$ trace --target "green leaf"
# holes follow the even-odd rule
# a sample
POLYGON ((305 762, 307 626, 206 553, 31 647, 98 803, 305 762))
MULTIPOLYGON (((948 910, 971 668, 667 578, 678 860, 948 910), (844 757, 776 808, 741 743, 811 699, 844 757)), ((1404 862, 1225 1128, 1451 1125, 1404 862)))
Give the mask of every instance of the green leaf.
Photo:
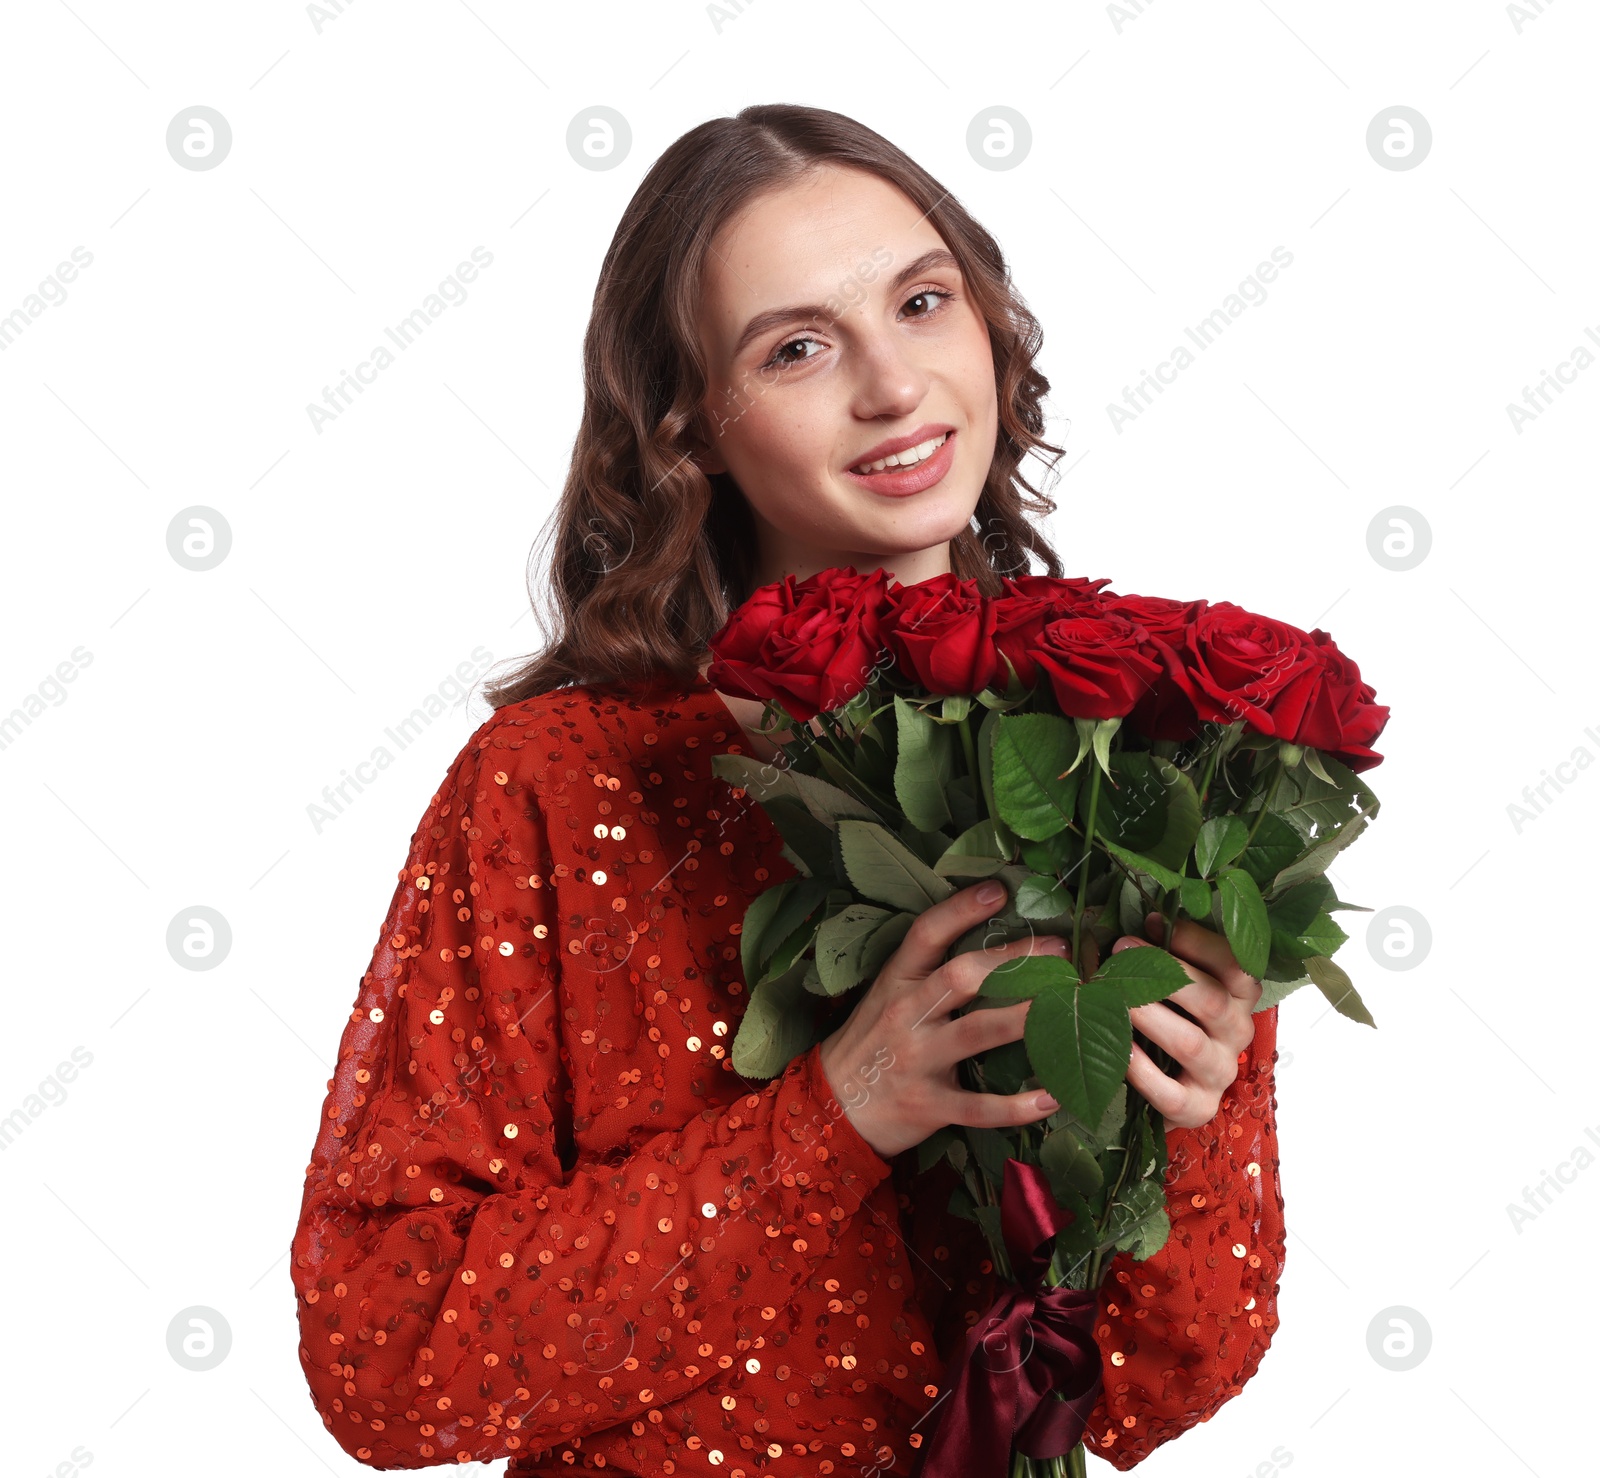
POLYGON ((1094 1214, 1088 1200, 1070 1185, 1052 1182, 1052 1192, 1058 1204, 1072 1214, 1072 1221, 1058 1233, 1055 1240, 1057 1251, 1070 1261, 1085 1258, 1095 1250, 1099 1240, 1094 1214))
POLYGON ((993 820, 986 818, 963 831, 950 843, 934 866, 941 876, 968 876, 989 875, 962 871, 976 862, 998 861, 1003 864, 1009 860, 1008 851, 1000 837, 993 820))
POLYGON ((1290 937, 1274 930, 1272 947, 1300 959, 1314 956, 1331 957, 1348 938, 1344 930, 1326 913, 1320 913, 1300 935, 1290 937))
POLYGON ((782 1073, 793 1060, 811 1047, 816 1014, 803 983, 811 960, 800 960, 781 976, 757 983, 752 989, 731 1048, 731 1059, 735 1071, 745 1077, 772 1078, 782 1073))
POLYGON ((803 879, 790 879, 766 889, 755 897, 747 907, 742 924, 740 946, 742 971, 746 983, 752 983, 760 978, 761 968, 785 935, 772 930, 770 926, 780 907, 788 896, 803 879))
POLYGON ((1093 1197, 1103 1186, 1103 1174, 1095 1156, 1072 1131, 1063 1127, 1047 1131, 1039 1151, 1040 1166, 1045 1170, 1058 1197, 1063 1187, 1073 1190, 1081 1197, 1093 1197))
POLYGON ((1068 1127, 1096 1156, 1101 1155, 1120 1138, 1127 1116, 1127 1084, 1121 1082, 1098 1122, 1090 1126, 1063 1109, 1059 1110, 1046 1122, 1049 1127, 1068 1127))
POLYGON ((934 864, 934 872, 942 878, 968 880, 991 877, 1008 867, 1006 859, 975 855, 964 855, 948 852, 934 864))
POLYGON ((1183 881, 1181 875, 1146 855, 1131 851, 1111 841, 1102 839, 1101 843, 1110 854, 1126 866, 1151 878, 1160 889, 1174 889, 1180 887, 1183 881))
POLYGON ((1182 910, 1192 919, 1204 922, 1209 916, 1211 908, 1211 888, 1208 883, 1200 879, 1185 878, 1180 881, 1181 901, 1182 910))
POLYGON ((1199 831, 1195 848, 1197 866, 1202 877, 1210 878, 1223 867, 1234 861, 1243 850, 1248 837, 1248 826, 1236 814, 1213 818, 1203 823, 1199 831))
POLYGON ((871 982, 875 979, 888 959, 900 946, 917 915, 911 912, 900 912, 874 931, 863 949, 861 957, 862 979, 871 982))
POLYGON ((999 719, 992 742, 993 792, 999 815, 1017 835, 1039 841, 1059 833, 1070 821, 1081 778, 1081 772, 1067 773, 1073 754, 1072 729, 1064 719, 1048 714, 1017 714, 999 719))
POLYGON ((1268 905, 1269 919, 1274 930, 1295 937, 1307 929, 1333 896, 1333 886, 1321 876, 1312 878, 1285 891, 1268 905))
POLYGON ((1003 1186, 1005 1161, 1013 1156, 1013 1148, 1009 1140, 996 1129, 977 1126, 966 1126, 964 1132, 977 1163, 995 1187, 1003 1186))
POLYGON ((1151 766, 1165 787, 1165 829, 1156 844, 1144 848, 1146 855, 1170 868, 1181 872, 1199 832, 1201 811, 1198 795, 1189 776, 1167 759, 1151 756, 1151 766))
POLYGON ((1306 972, 1336 1011, 1357 1022, 1375 1027, 1375 1022, 1346 973, 1333 960, 1322 957, 1312 957, 1305 961, 1306 972))
POLYGON ((795 880, 795 887, 785 894, 780 905, 770 918, 764 935, 763 944, 767 946, 768 958, 773 952, 773 947, 786 942, 793 933, 805 923, 825 900, 833 885, 829 878, 807 878, 795 880))
POLYGON ((1264 902, 1254 878, 1241 867, 1230 867, 1223 871, 1218 884, 1224 933, 1238 963, 1247 974, 1259 978, 1266 969, 1270 945, 1271 931, 1264 902))
POLYGON ((917 1146, 918 1174, 926 1174, 940 1159, 944 1158, 951 1143, 957 1139, 957 1130, 952 1126, 945 1126, 935 1131, 917 1146))
MULTIPOLYGON (((1169 790, 1157 765, 1168 763, 1154 760, 1148 753, 1122 751, 1111 756, 1111 776, 1101 778, 1095 809, 1095 836, 1137 853, 1153 856, 1152 849, 1162 846, 1168 830, 1169 790)), ((1078 816, 1087 829, 1090 787, 1084 786, 1078 796, 1078 816)))
POLYGON ((1272 979, 1263 979, 1261 996, 1251 1011, 1260 1012, 1279 1004, 1296 990, 1311 983, 1309 975, 1302 975, 1295 979, 1283 981, 1272 979))
POLYGON ((1095 725, 1093 733, 1093 747, 1096 758, 1103 772, 1109 774, 1111 770, 1109 746, 1112 738, 1122 723, 1121 717, 1114 717, 1098 721, 1095 725))
POLYGON ((1023 1032, 1029 1056, 1040 1081, 1070 1113, 1084 1121, 1099 1120, 1125 1076, 1131 1053, 1131 1022, 1121 992, 1112 986, 1091 984, 1047 989, 1036 995, 1027 1013, 1023 1032))
POLYGON ((815 818, 797 797, 779 796, 761 804, 808 876, 821 879, 835 877, 835 830, 815 818))
POLYGON ((1076 987, 1079 981, 1078 972, 1070 962, 1060 956, 1042 955, 1022 955, 1005 959, 989 970, 978 990, 978 996, 1014 1000, 1037 997, 1042 994, 1058 994, 1076 987))
POLYGON ((854 795, 816 776, 796 770, 791 772, 795 793, 816 819, 831 827, 842 819, 876 820, 878 814, 854 795))
POLYGON ((1003 850, 1009 855, 1014 851, 1016 835, 1000 816, 1000 810, 996 799, 993 774, 993 746, 1002 712, 992 706, 980 724, 976 744, 979 766, 980 789, 984 804, 1003 850))
POLYGON ((1138 1214, 1137 1219, 1121 1228, 1111 1244, 1116 1250, 1128 1251, 1133 1262, 1143 1262, 1156 1255, 1166 1245, 1171 1228, 1162 1187, 1158 1182, 1141 1181, 1133 1189, 1125 1205, 1129 1208, 1125 1213, 1125 1220, 1138 1214))
POLYGON ((955 773, 954 732, 898 694, 894 698, 897 732, 897 756, 894 775, 895 795, 908 821, 921 831, 935 831, 951 823, 947 793, 955 773))
POLYGON ((1129 1008, 1162 1000, 1191 982, 1189 975, 1180 960, 1156 945, 1136 945, 1114 952, 1108 956, 1089 984, 1110 984, 1117 988, 1129 1008))
POLYGON ((838 758, 829 748, 819 745, 811 751, 820 765, 832 778, 837 787, 856 797, 873 816, 897 809, 897 804, 892 796, 881 796, 876 794, 864 779, 838 758))
POLYGON ((1271 887, 1273 891, 1288 888, 1307 879, 1322 875, 1338 853, 1362 834, 1368 823, 1364 815, 1353 815, 1333 833, 1318 842, 1302 856, 1287 863, 1273 877, 1271 887))
POLYGON ((867 898, 917 915, 954 893, 953 885, 934 871, 880 824, 854 820, 841 820, 837 831, 845 868, 853 886, 867 898))
POLYGON ((888 909, 860 903, 852 904, 823 922, 817 930, 815 952, 820 978, 827 994, 836 995, 853 988, 863 977, 861 954, 875 930, 895 915, 888 909))
POLYGON ((1321 752, 1314 748, 1306 748, 1303 757, 1306 765, 1319 779, 1328 784, 1332 785, 1336 783, 1328 772, 1323 763, 1321 752))
POLYGON ((1017 889, 1014 904, 1017 913, 1026 919, 1037 920, 1056 918, 1073 908, 1073 897, 1067 886, 1054 876, 1030 875, 1017 889))
MULTIPOLYGON (((1024 1083, 1033 1073, 1022 1040, 1018 1039, 989 1049, 973 1059, 985 1091, 992 1093, 1009 1094, 1020 1092, 1024 1083)), ((992 1003, 983 1003, 976 1009, 988 1009, 992 1003)))
POLYGON ((1276 875, 1304 851, 1304 843, 1299 833, 1280 816, 1269 813, 1262 817, 1252 840, 1240 855, 1237 865, 1246 871, 1263 890, 1273 883, 1276 875))

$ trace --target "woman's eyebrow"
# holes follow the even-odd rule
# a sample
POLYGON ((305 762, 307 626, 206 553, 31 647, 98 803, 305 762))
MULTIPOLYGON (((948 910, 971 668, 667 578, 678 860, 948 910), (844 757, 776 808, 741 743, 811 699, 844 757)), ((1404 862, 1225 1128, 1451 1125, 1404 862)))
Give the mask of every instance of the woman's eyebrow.
MULTIPOLYGON (((831 315, 824 305, 808 304, 763 311, 749 320, 734 347, 732 357, 736 358, 752 340, 770 330, 793 320, 803 318, 828 319, 831 315)), ((939 267, 959 267, 959 263, 953 254, 945 248, 934 248, 924 253, 899 270, 889 282, 890 291, 896 290, 915 277, 939 267)))

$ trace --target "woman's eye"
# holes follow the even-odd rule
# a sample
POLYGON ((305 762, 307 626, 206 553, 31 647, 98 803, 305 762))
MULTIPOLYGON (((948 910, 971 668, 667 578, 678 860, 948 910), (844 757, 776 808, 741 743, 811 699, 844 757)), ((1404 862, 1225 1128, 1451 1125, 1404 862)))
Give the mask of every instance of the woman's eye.
MULTIPOLYGON (((780 369, 798 364, 816 355, 807 353, 792 356, 787 352, 795 347, 808 344, 820 345, 820 340, 808 335, 802 335, 780 344, 762 367, 780 369)), ((933 288, 926 288, 919 291, 906 300, 903 309, 921 301, 926 304, 925 308, 907 315, 911 317, 927 317, 939 311, 943 301, 953 299, 955 294, 950 291, 933 288)))
MULTIPOLYGON (((954 297, 953 293, 938 289, 928 288, 919 291, 907 300, 907 306, 920 300, 936 299, 947 300, 954 297)), ((931 307, 924 311, 910 315, 912 316, 928 316, 937 309, 931 307)))
POLYGON ((808 354, 793 358, 786 357, 785 352, 794 346, 808 343, 815 344, 819 341, 809 336, 799 336, 778 346, 764 367, 771 366, 781 367, 802 362, 804 358, 815 357, 808 354))

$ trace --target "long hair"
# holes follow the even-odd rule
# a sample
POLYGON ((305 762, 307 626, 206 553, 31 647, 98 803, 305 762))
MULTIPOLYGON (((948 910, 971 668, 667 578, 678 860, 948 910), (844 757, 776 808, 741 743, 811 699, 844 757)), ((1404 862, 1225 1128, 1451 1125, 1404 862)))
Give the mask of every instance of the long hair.
POLYGON ((749 593, 756 553, 755 525, 744 497, 727 473, 706 475, 689 456, 708 382, 699 342, 701 266, 720 227, 753 198, 827 164, 867 171, 898 187, 925 215, 959 263, 967 290, 988 325, 996 378, 998 421, 993 459, 972 520, 951 542, 951 570, 989 594, 999 594, 1002 575, 1029 573, 1029 554, 1037 555, 1051 577, 1063 573, 1056 552, 1025 515, 1052 513, 1056 503, 1019 473, 1029 451, 1059 460, 1063 450, 1044 440, 1041 401, 1050 383, 1033 364, 1043 339, 1039 324, 1014 289, 999 244, 934 178, 884 137, 841 113, 796 105, 768 104, 702 123, 677 139, 653 164, 628 204, 602 264, 583 348, 584 405, 568 476, 540 543, 554 540, 547 578, 539 578, 539 544, 530 557, 529 594, 547 646, 484 688, 495 707, 570 685, 625 690, 693 682, 710 638, 749 593), (547 619, 536 592, 542 583, 551 611, 547 619))

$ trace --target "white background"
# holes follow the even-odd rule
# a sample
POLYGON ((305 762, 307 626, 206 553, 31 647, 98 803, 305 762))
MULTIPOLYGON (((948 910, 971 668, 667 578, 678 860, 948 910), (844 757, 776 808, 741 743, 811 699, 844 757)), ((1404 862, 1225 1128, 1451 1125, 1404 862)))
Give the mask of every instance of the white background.
POLYGON ((1050 531, 1070 573, 1110 577, 1116 590, 1229 599, 1335 636, 1394 710, 1373 780, 1385 809, 1334 876, 1342 898, 1421 912, 1433 945, 1412 970, 1382 968, 1357 931, 1341 955, 1380 1022, 1372 1033, 1300 993, 1282 1007, 1278 1095, 1289 1245, 1278 1336, 1245 1393, 1141 1468, 1155 1478, 1385 1471, 1565 1474, 1593 1462, 1578 1428, 1594 1367, 1592 1242, 1600 1172, 1573 1159, 1600 1115, 1591 1060, 1596 1026, 1592 858, 1600 771, 1589 767, 1518 831, 1506 807, 1580 746, 1600 757, 1592 589, 1598 365, 1518 432, 1505 408, 1600 326, 1594 199, 1596 15, 1573 0, 1517 20, 1497 3, 1158 3, 1135 6, 760 0, 717 21, 698 3, 532 6, 501 0, 357 3, 318 26, 300 5, 13 0, 2 16, 0 317, 82 246, 94 261, 0 353, 6 543, 0 714, 24 704, 80 646, 91 658, 0 751, 9 901, 0 1114, 24 1113, 4 1157, 8 1473, 41 1475, 86 1454, 108 1474, 357 1473, 317 1420, 299 1372, 287 1250, 326 1079, 413 828, 484 704, 456 705, 319 832, 307 809, 481 646, 498 662, 536 646, 523 569, 562 478, 579 410, 579 345, 602 252, 639 176, 684 129, 760 100, 836 107, 884 132, 955 192, 998 238, 1044 330, 1053 437, 1068 447, 1050 531), (468 295, 320 434, 305 409, 479 245, 494 255, 468 295), (1117 431, 1105 409, 1280 245, 1294 265, 1136 421, 1117 431), (603 103, 630 121, 632 152, 611 171, 578 168, 564 142, 574 115, 603 103), (214 170, 180 169, 164 145, 169 121, 200 104, 229 120, 232 151, 214 170), (1370 120, 1402 104, 1432 124, 1432 152, 1413 170, 1380 168, 1365 145, 1370 120), (170 920, 199 904, 227 919, 233 945, 215 970, 180 969, 165 945, 170 920), (233 533, 228 558, 197 573, 168 554, 168 524, 193 504, 220 511, 233 533), (1420 1312, 1433 1340, 1420 1366, 1396 1373, 1369 1354, 1368 1325, 1391 1305, 1420 1312), (1000 106, 1029 121, 1032 149, 1014 169, 984 169, 966 149, 968 122, 1000 106), (204 1374, 167 1355, 168 1324, 197 1304, 226 1318, 232 1351, 204 1374), (1433 547, 1406 572, 1370 555, 1368 526, 1395 504, 1422 515, 1433 547), (1572 1181, 1519 1230, 1506 1207, 1563 1164, 1572 1181), (91 1058, 51 1105, 32 1098, 75 1048, 91 1058))

